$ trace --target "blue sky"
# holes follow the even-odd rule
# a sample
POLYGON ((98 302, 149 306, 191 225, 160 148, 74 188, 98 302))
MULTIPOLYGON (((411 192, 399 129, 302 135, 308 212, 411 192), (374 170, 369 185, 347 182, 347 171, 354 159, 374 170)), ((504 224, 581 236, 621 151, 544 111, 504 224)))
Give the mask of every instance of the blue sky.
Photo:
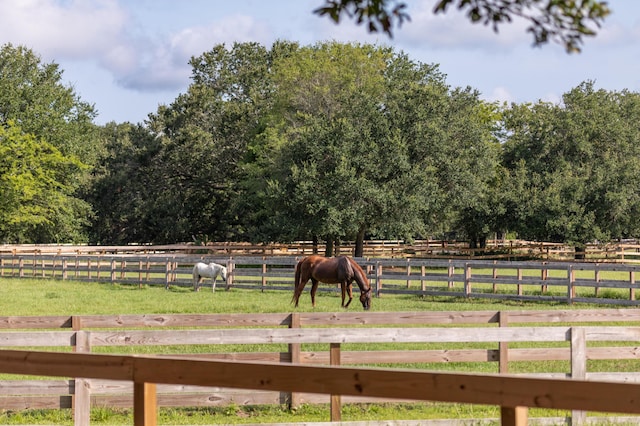
POLYGON ((24 45, 34 50, 44 61, 60 63, 65 84, 71 85, 82 100, 94 104, 98 111, 97 124, 115 121, 142 122, 162 104, 169 104, 189 87, 191 70, 187 61, 221 43, 256 41, 268 47, 276 40, 283 39, 309 44, 324 40, 351 41, 390 45, 419 62, 437 64, 451 86, 470 86, 479 90, 484 98, 491 101, 532 102, 539 100, 559 102, 562 95, 585 80, 592 80, 602 89, 640 91, 640 3, 636 0, 613 0, 608 3, 613 11, 595 38, 586 38, 582 53, 568 55, 560 45, 553 43, 535 49, 524 22, 515 22, 502 28, 497 36, 490 28, 472 24, 454 8, 444 15, 433 15, 432 10, 436 0, 406 0, 412 20, 396 30, 393 40, 384 35, 367 33, 364 28, 345 21, 338 26, 311 13, 323 0, 0 0, 0 44, 24 45))

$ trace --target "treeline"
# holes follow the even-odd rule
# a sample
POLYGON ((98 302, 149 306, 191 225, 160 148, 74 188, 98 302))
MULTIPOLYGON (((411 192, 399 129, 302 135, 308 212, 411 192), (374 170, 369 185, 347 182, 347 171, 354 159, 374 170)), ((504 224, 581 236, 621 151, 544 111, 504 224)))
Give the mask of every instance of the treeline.
POLYGON ((523 239, 568 243, 580 247, 587 243, 640 236, 640 94, 628 91, 613 92, 597 89, 587 80, 563 95, 562 103, 502 104, 484 102, 475 88, 451 88, 436 64, 422 64, 389 47, 329 42, 306 46, 280 40, 268 48, 255 43, 220 44, 190 61, 193 79, 187 91, 149 115, 145 123, 92 124, 97 111, 61 82, 61 71, 56 63, 44 64, 31 49, 6 45, 0 49, 0 241, 10 243, 88 242, 97 244, 164 243, 203 241, 289 242, 296 240, 327 240, 327 250, 342 240, 356 241, 356 256, 365 238, 402 239, 441 237, 451 232, 469 240, 472 247, 482 246, 487 236, 507 231, 523 239))

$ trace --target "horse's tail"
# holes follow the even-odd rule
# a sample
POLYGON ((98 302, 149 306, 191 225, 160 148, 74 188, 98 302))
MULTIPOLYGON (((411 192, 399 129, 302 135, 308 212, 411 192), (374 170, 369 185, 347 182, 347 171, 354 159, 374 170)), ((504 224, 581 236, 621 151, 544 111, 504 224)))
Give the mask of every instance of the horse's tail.
POLYGON ((301 266, 302 260, 301 260, 296 264, 295 269, 294 280, 294 292, 292 298, 291 303, 296 302, 300 295, 299 296, 298 289, 300 284, 301 272, 301 266))

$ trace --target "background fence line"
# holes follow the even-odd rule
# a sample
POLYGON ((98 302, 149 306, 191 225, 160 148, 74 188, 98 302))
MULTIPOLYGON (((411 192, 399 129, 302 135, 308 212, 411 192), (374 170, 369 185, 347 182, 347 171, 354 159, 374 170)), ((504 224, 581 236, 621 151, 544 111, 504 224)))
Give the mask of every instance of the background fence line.
MULTIPOLYGON (((421 296, 436 296, 573 303, 577 302, 616 305, 638 305, 636 298, 636 272, 640 270, 640 265, 606 263, 463 260, 457 259, 424 259, 356 258, 366 272, 377 297, 382 297, 386 294, 413 294, 421 296)), ((192 266, 197 261, 224 263, 230 272, 225 288, 292 291, 295 265, 300 257, 279 256, 267 257, 217 257, 177 255, 170 256, 98 255, 0 255, 0 277, 27 278, 45 278, 141 285, 192 286, 192 266)), ((320 286, 319 291, 339 291, 336 287, 320 286)), ((211 284, 207 279, 204 284, 211 284)))
MULTIPOLYGON (((559 243, 537 242, 522 240, 495 240, 488 240, 486 248, 469 248, 468 243, 464 241, 428 240, 418 240, 411 242, 399 240, 364 240, 363 257, 410 258, 423 258, 444 259, 455 258, 469 260, 525 260, 558 261, 575 260, 577 255, 587 261, 595 261, 603 263, 627 263, 640 262, 640 243, 636 240, 621 241, 604 244, 587 244, 584 248, 584 252, 576 253, 575 247, 559 243)), ((298 241, 291 243, 254 244, 245 242, 210 242, 206 244, 186 243, 159 245, 94 246, 89 245, 45 244, 0 245, 0 254, 18 255, 23 254, 88 255, 112 254, 145 256, 150 255, 192 255, 203 254, 209 256, 234 257, 243 256, 303 256, 325 252, 325 246, 322 242, 315 244, 310 241, 298 241)), ((337 249, 337 254, 353 255, 355 246, 354 242, 343 242, 337 249)))

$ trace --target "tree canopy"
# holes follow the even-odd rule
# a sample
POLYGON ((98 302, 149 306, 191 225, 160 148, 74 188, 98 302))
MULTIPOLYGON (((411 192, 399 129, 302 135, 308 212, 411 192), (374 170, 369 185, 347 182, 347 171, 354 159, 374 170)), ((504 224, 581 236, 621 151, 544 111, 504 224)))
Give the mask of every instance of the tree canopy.
POLYGON ((84 199, 83 191, 89 186, 91 168, 95 163, 99 149, 94 138, 96 127, 92 122, 95 114, 92 106, 82 101, 71 88, 60 83, 62 72, 56 63, 44 64, 34 52, 26 47, 8 44, 0 47, 0 176, 3 205, 0 227, 0 241, 41 243, 65 241, 86 241, 86 227, 91 216, 91 209, 84 199))
POLYGON ((330 248, 344 240, 356 240, 356 256, 365 238, 397 239, 444 238, 451 233, 477 247, 495 233, 508 231, 524 239, 568 243, 580 248, 588 243, 640 237, 640 95, 634 92, 597 90, 593 82, 585 81, 563 95, 562 102, 501 105, 481 100, 478 92, 471 87, 450 87, 436 65, 417 62, 391 48, 365 44, 325 42, 307 46, 279 40, 269 48, 253 42, 218 45, 191 60, 193 83, 169 105, 160 107, 145 124, 113 123, 98 127, 91 124, 92 108, 59 83, 60 71, 54 65, 42 65, 31 50, 7 46, 0 53, 0 72, 13 82, 0 95, 0 238, 7 242, 89 242, 111 244, 228 240, 260 242, 285 242, 303 239, 325 240, 330 248), (39 101, 51 104, 49 112, 39 101))

